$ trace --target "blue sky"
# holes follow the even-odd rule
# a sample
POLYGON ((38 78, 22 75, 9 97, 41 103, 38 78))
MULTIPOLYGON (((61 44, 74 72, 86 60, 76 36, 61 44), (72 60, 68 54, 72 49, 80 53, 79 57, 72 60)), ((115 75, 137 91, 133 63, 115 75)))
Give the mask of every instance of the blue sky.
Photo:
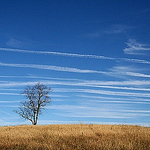
POLYGON ((84 1, 74 0, 46 0, 42 1, 24 0, 20 1, 14 0, 12 1, 8 0, 6 1, 0 1, 0 81, 0 125, 9 125, 30 124, 30 122, 22 119, 12 111, 19 106, 20 101, 25 100, 24 96, 20 94, 27 85, 35 85, 38 81, 52 88, 50 95, 52 102, 39 118, 39 124, 74 123, 115 124, 133 124, 150 126, 150 35, 150 1, 146 0, 134 0, 118 1, 111 0, 107 1, 97 0, 88 0, 84 1))

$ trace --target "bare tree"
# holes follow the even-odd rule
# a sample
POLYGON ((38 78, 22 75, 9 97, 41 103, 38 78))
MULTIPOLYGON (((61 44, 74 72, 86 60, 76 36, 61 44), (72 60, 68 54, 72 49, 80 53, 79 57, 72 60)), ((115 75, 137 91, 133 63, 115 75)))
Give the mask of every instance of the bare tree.
POLYGON ((21 105, 19 106, 19 110, 15 110, 15 112, 21 116, 23 118, 31 121, 33 125, 36 125, 38 120, 39 115, 42 114, 42 109, 44 109, 46 105, 50 103, 51 101, 50 97, 47 95, 51 92, 51 88, 50 88, 46 86, 41 83, 37 83, 36 85, 32 86, 27 86, 27 89, 26 87, 22 94, 24 94, 27 100, 26 100, 22 102, 20 102, 21 105))

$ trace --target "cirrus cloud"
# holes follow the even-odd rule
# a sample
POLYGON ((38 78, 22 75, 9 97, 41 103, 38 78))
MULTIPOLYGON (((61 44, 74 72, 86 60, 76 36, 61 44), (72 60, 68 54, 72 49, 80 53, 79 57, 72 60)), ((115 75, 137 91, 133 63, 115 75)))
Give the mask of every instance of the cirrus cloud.
POLYGON ((130 40, 126 43, 127 45, 128 46, 124 49, 124 53, 128 54, 143 55, 144 55, 146 51, 150 51, 150 47, 148 47, 148 45, 140 43, 139 43, 134 39, 128 39, 130 40))

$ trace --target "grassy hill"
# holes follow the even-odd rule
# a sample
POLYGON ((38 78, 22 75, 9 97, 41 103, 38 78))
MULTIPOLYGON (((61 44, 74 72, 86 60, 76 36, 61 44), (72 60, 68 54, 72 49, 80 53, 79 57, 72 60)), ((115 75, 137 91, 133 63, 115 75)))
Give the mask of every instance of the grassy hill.
POLYGON ((33 149, 38 150, 44 150, 48 149, 53 150, 110 150, 150 150, 150 128, 146 127, 135 126, 119 125, 94 125, 90 124, 88 125, 80 124, 75 125, 52 125, 36 126, 32 126, 26 125, 20 126, 0 127, 0 149, 12 149, 29 150, 33 149))

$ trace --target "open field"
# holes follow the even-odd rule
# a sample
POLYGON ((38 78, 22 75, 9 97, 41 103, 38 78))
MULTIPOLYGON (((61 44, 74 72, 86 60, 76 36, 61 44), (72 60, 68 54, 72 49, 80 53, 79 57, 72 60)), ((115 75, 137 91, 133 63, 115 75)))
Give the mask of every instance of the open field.
POLYGON ((26 125, 20 126, 0 127, 0 149, 12 149, 29 150, 33 149, 38 150, 43 150, 47 149, 54 150, 111 150, 150 150, 150 128, 146 127, 135 126, 119 125, 94 125, 90 124, 88 125, 80 124, 75 125, 52 125, 36 126, 32 126, 26 125))

